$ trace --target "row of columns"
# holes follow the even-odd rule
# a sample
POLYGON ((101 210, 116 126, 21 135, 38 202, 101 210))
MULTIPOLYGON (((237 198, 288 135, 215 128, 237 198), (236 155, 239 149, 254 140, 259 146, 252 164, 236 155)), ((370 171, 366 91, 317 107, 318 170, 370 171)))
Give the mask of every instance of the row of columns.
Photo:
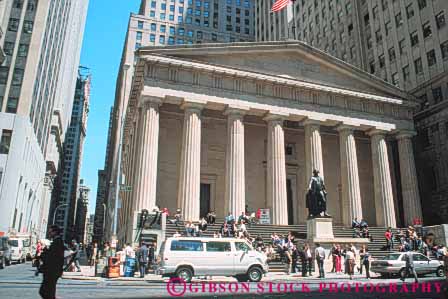
MULTIPOLYGON (((183 130, 177 205, 182 209, 184 220, 198 220, 200 211, 201 112, 204 104, 196 103, 186 103, 181 106, 185 113, 183 130)), ((130 210, 152 209, 156 204, 157 166, 159 127, 159 101, 149 98, 145 103, 140 114, 139 129, 142 135, 137 137, 137 153, 134 165, 135 204, 130 210)), ((267 122, 267 204, 271 210, 272 224, 288 225, 286 181, 286 169, 284 132, 283 125, 284 116, 270 114, 263 119, 267 122)), ((245 164, 244 109, 230 108, 225 111, 227 119, 226 189, 225 187, 226 211, 238 216, 245 207, 245 164)), ((343 199, 343 219, 345 224, 350 225, 353 218, 363 219, 356 145, 354 132, 357 127, 342 125, 336 128, 339 133, 342 195, 343 199)), ((385 131, 373 130, 367 133, 371 136, 371 142, 377 225, 396 227, 396 221, 385 131)), ((412 147, 411 134, 399 134, 398 139, 405 219, 406 224, 412 224, 413 218, 421 218, 421 209, 412 147)), ((305 120, 306 173, 311 175, 313 169, 319 169, 322 176, 324 176, 320 122, 313 120, 305 120)))

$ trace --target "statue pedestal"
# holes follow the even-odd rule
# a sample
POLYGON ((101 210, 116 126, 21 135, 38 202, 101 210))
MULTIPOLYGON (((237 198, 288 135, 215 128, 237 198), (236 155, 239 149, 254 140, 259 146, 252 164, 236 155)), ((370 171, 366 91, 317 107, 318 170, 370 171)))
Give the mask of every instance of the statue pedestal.
POLYGON ((307 220, 307 239, 313 243, 326 242, 333 242, 334 240, 332 221, 331 217, 327 218, 315 218, 307 220))

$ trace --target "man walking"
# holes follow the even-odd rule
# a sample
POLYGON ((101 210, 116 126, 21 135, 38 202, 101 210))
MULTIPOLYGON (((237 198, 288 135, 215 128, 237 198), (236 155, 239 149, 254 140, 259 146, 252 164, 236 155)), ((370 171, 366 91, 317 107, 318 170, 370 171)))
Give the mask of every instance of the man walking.
POLYGON ((325 278, 324 266, 325 256, 325 251, 323 247, 318 243, 316 243, 315 255, 317 264, 319 269, 319 278, 325 278))
POLYGON ((148 262, 149 250, 145 243, 142 243, 142 245, 138 251, 137 254, 139 264, 140 274, 140 278, 144 278, 146 273, 146 269, 148 262))
POLYGON ((405 280, 409 275, 411 272, 414 276, 416 284, 417 282, 418 284, 418 277, 415 269, 413 257, 413 253, 411 252, 406 252, 404 256, 406 262, 406 266, 403 275, 399 278, 403 281, 405 281, 405 280))
POLYGON ((49 249, 42 253, 42 257, 43 265, 39 268, 43 274, 43 280, 40 288, 39 293, 43 299, 55 299, 56 288, 57 280, 61 277, 63 273, 64 257, 64 244, 60 236, 61 231, 59 227, 53 224, 49 229, 48 234, 53 241, 49 249))

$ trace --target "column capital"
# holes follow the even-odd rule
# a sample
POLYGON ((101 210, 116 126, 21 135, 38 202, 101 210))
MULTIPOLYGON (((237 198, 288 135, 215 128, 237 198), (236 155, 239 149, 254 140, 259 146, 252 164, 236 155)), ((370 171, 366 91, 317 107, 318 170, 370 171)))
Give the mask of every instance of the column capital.
POLYGON ((283 122, 289 115, 290 114, 279 112, 269 112, 264 116, 263 120, 267 122, 272 122, 272 121, 276 122, 280 122, 283 123, 283 122))
POLYGON ((396 136, 397 141, 398 140, 407 139, 411 139, 418 134, 414 131, 410 130, 402 130, 404 131, 399 131, 396 136))
POLYGON ((183 101, 183 102, 180 107, 183 110, 187 111, 191 111, 199 113, 204 109, 206 103, 205 102, 187 101, 183 101))
POLYGON ((150 104, 154 104, 161 105, 162 103, 162 99, 157 97, 147 95, 143 94, 140 97, 140 102, 142 106, 150 104))
POLYGON ((352 125, 345 124, 341 124, 335 128, 337 132, 341 132, 339 133, 347 131, 353 133, 355 131, 360 129, 359 127, 352 125))
POLYGON ((365 133, 367 134, 367 135, 371 137, 376 136, 381 136, 385 137, 389 132, 385 130, 379 129, 373 129, 365 133))
POLYGON ((303 126, 321 126, 323 124, 323 120, 307 118, 307 119, 302 122, 303 126))
POLYGON ((250 108, 242 107, 229 106, 225 109, 224 114, 224 115, 229 116, 237 116, 242 117, 248 113, 249 109, 250 108))

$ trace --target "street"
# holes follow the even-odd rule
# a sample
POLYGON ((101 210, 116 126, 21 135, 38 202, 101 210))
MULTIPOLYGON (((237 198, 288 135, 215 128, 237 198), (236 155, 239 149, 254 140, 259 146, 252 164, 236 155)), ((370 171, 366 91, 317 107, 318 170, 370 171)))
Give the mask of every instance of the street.
MULTIPOLYGON (((261 283, 250 283, 247 290, 230 278, 220 277, 215 278, 211 281, 195 280, 188 288, 181 284, 174 287, 167 287, 167 281, 158 276, 148 275, 145 280, 136 278, 120 279, 107 279, 81 276, 69 273, 65 273, 63 278, 58 281, 57 298, 61 299, 68 298, 72 299, 85 298, 169 298, 171 294, 186 298, 196 297, 231 298, 271 298, 275 297, 290 298, 342 298, 347 299, 358 298, 442 298, 439 289, 443 280, 434 276, 427 276, 420 278, 420 285, 412 285, 413 279, 408 278, 404 287, 399 279, 376 279, 368 280, 357 274, 352 282, 344 275, 328 274, 325 280, 314 278, 302 278, 297 276, 272 273, 263 279, 261 283), (389 288, 389 284, 396 284, 395 290, 389 288), (218 289, 219 283, 227 288, 218 289), (382 288, 374 287, 381 283, 382 288), (355 287, 355 283, 359 285, 358 291, 355 287), (424 287, 422 283, 427 283, 424 287), (215 290, 214 285, 218 286, 215 290), (337 285, 337 289, 333 288, 337 285)), ((42 276, 34 277, 34 270, 29 262, 25 264, 12 265, 0 271, 0 298, 39 298, 38 292, 42 276)))

